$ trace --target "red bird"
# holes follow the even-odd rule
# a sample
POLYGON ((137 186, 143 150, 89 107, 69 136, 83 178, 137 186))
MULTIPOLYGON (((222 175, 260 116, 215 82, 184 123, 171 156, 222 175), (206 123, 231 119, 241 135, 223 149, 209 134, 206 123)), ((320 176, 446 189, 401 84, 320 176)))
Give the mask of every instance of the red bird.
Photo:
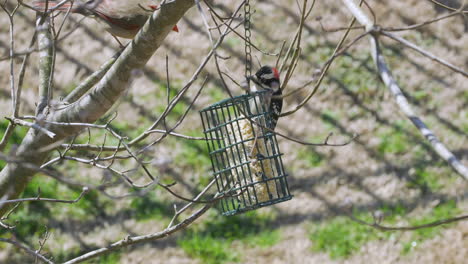
MULTIPOLYGON (((151 14, 150 10, 154 11, 158 9, 158 6, 153 4, 154 2, 150 0, 75 0, 72 2, 67 2, 56 10, 61 11, 68 11, 92 17, 105 26, 105 30, 115 36, 130 39, 134 38, 134 37, 145 23, 151 14), (146 6, 148 9, 144 10, 146 6)), ((44 11, 46 7, 46 0, 33 0, 33 6, 40 11, 44 11)), ((48 10, 54 7, 61 1, 55 0, 48 0, 48 10)), ((172 30, 178 32, 177 24, 175 25, 172 30)))

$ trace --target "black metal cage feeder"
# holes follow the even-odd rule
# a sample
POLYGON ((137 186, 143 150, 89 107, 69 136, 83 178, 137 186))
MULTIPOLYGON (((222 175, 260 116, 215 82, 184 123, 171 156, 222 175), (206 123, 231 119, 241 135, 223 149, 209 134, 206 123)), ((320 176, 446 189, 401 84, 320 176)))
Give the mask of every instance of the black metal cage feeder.
POLYGON ((267 92, 258 92, 260 93, 249 94, 227 99, 212 105, 200 111, 204 132, 208 147, 215 179, 219 193, 225 197, 219 202, 223 215, 232 215, 281 202, 292 199, 287 182, 287 174, 285 173, 280 152, 275 134, 268 130, 272 121, 271 114, 266 106, 270 98, 267 92))

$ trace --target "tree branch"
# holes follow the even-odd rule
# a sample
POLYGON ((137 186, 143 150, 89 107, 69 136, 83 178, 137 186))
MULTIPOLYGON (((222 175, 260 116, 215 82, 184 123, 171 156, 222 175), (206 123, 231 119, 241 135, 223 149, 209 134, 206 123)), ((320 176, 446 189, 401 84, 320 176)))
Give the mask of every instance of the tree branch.
POLYGON ((43 114, 43 110, 49 105, 53 72, 53 49, 54 51, 52 36, 50 30, 50 18, 43 19, 43 15, 38 13, 36 20, 36 26, 38 34, 39 63, 39 102, 36 109, 36 116, 43 114))
POLYGON ((394 96, 397 104, 401 110, 407 117, 418 129, 421 133, 431 144, 434 151, 450 165, 458 173, 465 179, 468 180, 468 170, 438 139, 434 134, 414 112, 388 67, 380 50, 378 39, 379 29, 374 30, 375 26, 373 22, 369 20, 362 10, 351 0, 342 0, 343 2, 358 21, 366 27, 367 31, 372 33, 369 38, 370 42, 370 50, 378 71, 383 82, 394 96))
MULTIPOLYGON (((171 32, 172 28, 177 22, 194 4, 193 0, 175 0, 161 6, 160 11, 153 14, 137 35, 124 50, 121 55, 92 90, 73 104, 67 107, 51 113, 47 116, 46 120, 56 122, 70 122, 93 123, 108 111, 128 87, 132 71, 143 67, 153 54, 162 44, 167 35, 171 32)), ((24 160, 31 164, 38 166, 46 159, 47 153, 38 153, 38 151, 67 137, 80 132, 81 127, 48 125, 47 129, 58 135, 52 139, 33 130, 29 131, 18 149, 16 155, 19 160, 24 160)), ((36 172, 17 163, 7 164, 0 173, 0 196, 8 200, 15 199, 24 189, 31 176, 36 172)), ((0 217, 8 210, 7 206, 1 206, 0 211, 0 217)))
POLYGON ((54 264, 55 263, 51 261, 46 258, 46 257, 39 253, 35 250, 31 249, 28 247, 18 242, 11 239, 0 238, 0 242, 3 242, 11 244, 25 251, 32 256, 40 260, 45 263, 52 264, 54 264))
MULTIPOLYGON (((113 243, 105 247, 89 252, 83 255, 68 261, 62 264, 72 264, 79 263, 84 261, 107 253, 126 246, 145 242, 152 241, 166 237, 178 231, 183 229, 192 223, 207 211, 214 204, 207 204, 201 208, 189 217, 180 223, 171 227, 167 228, 163 231, 152 234, 145 235, 139 236, 128 236, 123 239, 113 243)), ((218 197, 214 197, 215 200, 218 197)))

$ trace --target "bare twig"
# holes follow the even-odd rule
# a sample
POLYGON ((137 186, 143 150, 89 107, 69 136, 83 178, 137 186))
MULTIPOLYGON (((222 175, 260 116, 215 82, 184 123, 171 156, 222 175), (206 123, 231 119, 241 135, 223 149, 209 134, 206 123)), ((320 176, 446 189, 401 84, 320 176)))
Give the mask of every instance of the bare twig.
POLYGON ((455 11, 462 10, 463 13, 468 13, 468 11, 464 11, 464 9, 463 11, 464 5, 463 5, 458 9, 445 5, 445 4, 435 0, 427 0, 435 4, 440 7, 444 8, 451 11, 455 11))
MULTIPOLYGON (((152 241, 159 239, 164 238, 172 234, 185 228, 191 224, 202 215, 210 208, 211 208, 212 204, 207 204, 178 224, 168 228, 160 232, 155 233, 146 235, 138 236, 128 236, 125 238, 116 242, 112 243, 105 247, 95 250, 89 252, 76 258, 67 261, 62 264, 72 264, 79 263, 84 261, 110 252, 123 247, 130 245, 137 244, 145 242, 152 241)), ((217 196, 213 197, 217 199, 217 196)))
MULTIPOLYGON (((187 204, 179 210, 175 207, 175 213, 169 224, 167 228, 171 228, 179 216, 186 210, 194 204, 195 203, 191 202, 187 204)), ((216 179, 213 179, 197 196, 192 200, 197 201, 201 198, 202 194, 203 195, 207 192, 216 181, 216 179)), ((215 197, 214 199, 216 199, 215 197)))
POLYGON ((14 58, 13 58, 15 46, 14 31, 14 24, 13 17, 18 9, 20 5, 18 3, 11 12, 10 12, 4 4, 0 4, 0 6, 4 11, 7 15, 9 19, 9 26, 10 46, 9 50, 10 58, 10 85, 12 104, 13 113, 13 117, 16 117, 17 101, 15 87, 14 63, 14 58))
POLYGON ((78 197, 76 199, 72 200, 57 199, 49 198, 44 198, 40 197, 40 192, 39 192, 37 197, 31 198, 26 198, 10 200, 0 200, 0 205, 12 203, 30 202, 33 201, 42 201, 56 203, 67 203, 71 204, 79 202, 84 195, 89 192, 89 188, 85 187, 83 187, 82 191, 78 197))
POLYGON ((10 138, 14 131, 15 125, 16 127, 15 123, 10 121, 10 122, 7 127, 5 131, 1 141, 0 142, 0 152, 4 150, 8 143, 9 138, 10 138))
POLYGON ((13 123, 17 125, 26 126, 37 130, 47 135, 48 137, 53 138, 57 135, 56 134, 41 126, 37 123, 33 123, 29 122, 16 118, 17 119, 13 119, 6 117, 4 118, 6 119, 13 123))
POLYGON ((208 79, 208 77, 206 77, 203 82, 193 99, 181 117, 174 126, 161 136, 161 137, 142 148, 138 151, 139 154, 144 152, 144 151, 158 143, 162 140, 180 125, 185 118, 188 113, 193 106, 193 105, 198 98, 206 84, 208 79))
MULTIPOLYGON (((13 110, 12 116, 14 119, 17 115, 17 113, 19 106, 19 98, 17 97, 18 93, 16 90, 15 84, 14 63, 15 45, 14 32, 14 22, 13 17, 20 5, 18 3, 12 11, 8 10, 4 3, 0 3, 0 6, 7 15, 9 20, 9 27, 10 45, 9 49, 10 59, 10 85, 12 108, 12 112, 13 110)), ((0 142, 0 151, 2 151, 6 146, 9 139, 13 133, 15 125, 12 121, 8 125, 6 130, 0 142)))
MULTIPOLYGON (((315 94, 318 90, 332 63, 337 53, 338 53, 347 37, 355 22, 356 18, 353 18, 350 23, 348 27, 348 29, 343 35, 340 41, 335 48, 331 57, 329 61, 325 64, 324 68, 321 72, 321 74, 319 78, 315 84, 311 92, 293 109, 285 112, 280 115, 281 117, 293 114, 294 113, 304 106, 315 94)), ((361 4, 362 4, 362 0, 361 0, 361 4)))
POLYGON ((466 77, 468 77, 468 73, 462 69, 450 63, 445 60, 438 57, 426 51, 414 44, 408 41, 403 38, 399 37, 392 33, 383 31, 384 30, 379 30, 379 32, 383 35, 388 37, 396 41, 397 41, 405 46, 410 48, 414 50, 428 58, 439 63, 444 66, 447 67, 453 71, 461 74, 466 77))
POLYGON ((463 14, 462 12, 458 11, 457 11, 433 19, 419 23, 416 24, 403 27, 386 27, 381 30, 386 31, 401 31, 419 29, 417 28, 423 27, 430 24, 446 19, 454 16, 463 14))
POLYGON ((2 221, 8 220, 10 215, 19 207, 20 203, 18 203, 14 205, 4 216, 0 218, 0 226, 6 229, 10 229, 8 230, 14 229, 17 227, 15 226, 11 226, 7 224, 6 224, 2 221))
POLYGON ((44 256, 35 250, 29 248, 21 243, 11 239, 1 238, 0 237, 0 242, 3 242, 11 244, 18 248, 19 248, 25 251, 32 256, 38 259, 44 263, 52 264, 55 263, 49 260, 44 256))
MULTIPOLYGON (((219 38, 210 51, 203 60, 195 72, 192 77, 187 83, 180 91, 172 100, 171 102, 165 110, 161 115, 159 119, 154 122, 147 130, 154 130, 159 124, 172 110, 179 101, 180 99, 192 85, 206 65, 215 53, 216 50, 230 31, 228 27, 219 38)), ((149 135, 144 133, 132 140, 129 144, 130 145, 136 144, 146 138, 149 135)), ((234 13, 233 17, 240 11, 241 4, 234 13)))
POLYGON ((351 214, 347 214, 348 217, 352 220, 358 223, 369 226, 382 231, 411 231, 420 229, 429 228, 461 221, 465 221, 468 220, 468 215, 466 215, 440 220, 435 221, 425 224, 413 226, 404 226, 396 227, 386 226, 380 225, 378 221, 375 221, 372 223, 367 222, 358 218, 351 214))

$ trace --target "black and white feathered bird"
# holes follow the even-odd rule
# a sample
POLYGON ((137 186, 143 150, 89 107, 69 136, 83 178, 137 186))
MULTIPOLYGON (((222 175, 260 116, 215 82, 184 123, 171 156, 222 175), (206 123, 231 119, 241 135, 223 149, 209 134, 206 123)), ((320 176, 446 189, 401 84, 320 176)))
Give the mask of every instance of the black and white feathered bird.
POLYGON ((274 130, 277 124, 282 108, 283 100, 281 96, 282 94, 280 83, 280 78, 278 70, 276 68, 269 66, 262 66, 254 75, 247 77, 251 82, 250 85, 249 93, 252 93, 266 90, 271 92, 265 98, 265 103, 269 104, 268 108, 271 114, 272 119, 270 129, 274 130))

